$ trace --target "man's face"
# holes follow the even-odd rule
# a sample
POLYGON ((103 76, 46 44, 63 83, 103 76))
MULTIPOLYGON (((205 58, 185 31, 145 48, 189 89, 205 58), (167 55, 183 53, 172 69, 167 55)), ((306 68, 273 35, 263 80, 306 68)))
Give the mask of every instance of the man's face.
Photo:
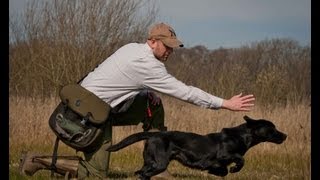
POLYGON ((159 60, 163 62, 167 61, 167 60, 169 56, 173 51, 173 48, 167 46, 160 40, 152 40, 153 48, 152 47, 154 55, 158 60, 159 60))

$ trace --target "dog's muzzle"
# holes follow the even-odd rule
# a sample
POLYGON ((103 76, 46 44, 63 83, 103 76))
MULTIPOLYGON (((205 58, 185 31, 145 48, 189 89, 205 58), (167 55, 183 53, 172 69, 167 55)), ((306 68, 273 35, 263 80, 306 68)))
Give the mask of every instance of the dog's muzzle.
POLYGON ((281 132, 278 132, 277 135, 273 140, 273 142, 278 143, 276 144, 281 144, 282 143, 286 140, 287 136, 287 135, 281 132))

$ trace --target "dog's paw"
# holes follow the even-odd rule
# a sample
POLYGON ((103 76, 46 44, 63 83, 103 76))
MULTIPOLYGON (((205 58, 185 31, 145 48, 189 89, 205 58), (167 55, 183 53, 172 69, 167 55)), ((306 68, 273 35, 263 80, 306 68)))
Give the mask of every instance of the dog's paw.
POLYGON ((229 173, 230 172, 231 173, 235 173, 240 171, 242 167, 236 166, 237 165, 230 167, 229 173))
POLYGON ((142 171, 140 170, 137 171, 136 170, 134 174, 137 175, 141 175, 142 173, 142 171))

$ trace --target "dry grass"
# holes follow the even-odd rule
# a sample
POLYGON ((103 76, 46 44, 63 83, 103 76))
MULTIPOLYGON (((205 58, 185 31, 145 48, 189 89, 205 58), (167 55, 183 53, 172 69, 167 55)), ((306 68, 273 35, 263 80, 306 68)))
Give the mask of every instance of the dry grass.
MULTIPOLYGON (((166 126, 171 130, 187 131, 202 134, 218 131, 222 128, 234 126, 244 122, 242 118, 245 114, 254 118, 265 118, 273 121, 280 130, 288 134, 288 138, 284 144, 278 145, 268 143, 260 144, 249 150, 245 157, 246 162, 244 168, 238 173, 229 175, 224 179, 310 179, 311 126, 310 119, 310 107, 306 105, 299 105, 274 108, 273 110, 263 109, 256 106, 254 110, 248 113, 232 112, 224 110, 216 111, 212 111, 204 109, 164 96, 163 101, 165 105, 166 119, 166 126)), ((42 101, 35 99, 10 97, 9 108, 9 139, 10 177, 14 179, 22 178, 15 174, 21 150, 28 150, 47 154, 51 154, 55 137, 48 125, 48 118, 55 107, 58 103, 58 99, 49 99, 42 101)), ((133 172, 142 166, 142 149, 143 143, 139 142, 112 155, 110 172, 112 177, 119 179, 129 178, 134 178, 133 172)), ((213 177, 204 172, 189 169, 182 166, 176 162, 172 162, 169 167, 169 171, 173 173, 177 179, 209 179, 213 177)), ((117 142, 128 135, 142 130, 140 126, 113 127, 113 141, 117 142)), ((74 150, 62 144, 59 149, 59 154, 75 154, 74 150)), ((32 178, 42 178, 42 176, 36 175, 32 178)), ((49 173, 43 176, 48 177, 49 173)))

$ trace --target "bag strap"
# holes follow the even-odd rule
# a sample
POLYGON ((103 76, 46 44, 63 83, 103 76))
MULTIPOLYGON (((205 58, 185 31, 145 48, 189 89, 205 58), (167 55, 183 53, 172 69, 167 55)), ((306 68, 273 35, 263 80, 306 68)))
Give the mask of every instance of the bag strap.
POLYGON ((57 154, 58 147, 59 143, 59 140, 58 135, 56 138, 53 152, 51 166, 50 165, 51 173, 51 177, 55 176, 54 175, 54 173, 56 170, 57 154))

